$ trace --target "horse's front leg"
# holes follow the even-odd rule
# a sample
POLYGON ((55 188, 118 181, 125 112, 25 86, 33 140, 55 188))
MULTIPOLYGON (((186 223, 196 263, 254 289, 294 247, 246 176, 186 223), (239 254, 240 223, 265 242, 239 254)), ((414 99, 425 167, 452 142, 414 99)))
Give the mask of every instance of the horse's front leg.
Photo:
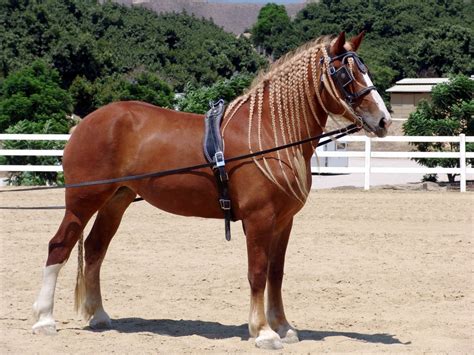
POLYGON ((264 220, 255 221, 257 220, 249 221, 244 221, 247 242, 248 262, 248 276, 251 292, 249 322, 249 331, 251 336, 255 338, 256 347, 270 349, 281 349, 283 345, 279 335, 269 326, 266 318, 264 304, 264 295, 267 278, 268 263, 271 241, 274 237, 273 226, 264 226, 268 222, 264 220))
POLYGON ((284 343, 294 343, 299 341, 297 332, 289 323, 286 318, 283 305, 281 290, 284 271, 285 254, 292 226, 292 220, 291 220, 281 234, 273 242, 270 250, 267 283, 268 288, 267 293, 267 310, 266 314, 268 322, 272 329, 278 333, 284 343))

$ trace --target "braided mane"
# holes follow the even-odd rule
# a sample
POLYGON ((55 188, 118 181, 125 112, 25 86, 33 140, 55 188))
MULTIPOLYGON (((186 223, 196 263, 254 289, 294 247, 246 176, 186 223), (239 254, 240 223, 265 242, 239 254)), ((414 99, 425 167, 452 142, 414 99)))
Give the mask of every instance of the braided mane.
MULTIPOLYGON (((329 36, 322 36, 301 46, 294 51, 284 56, 274 63, 266 70, 262 71, 253 82, 247 92, 238 97, 229 104, 224 117, 225 124, 222 131, 223 137, 228 124, 243 105, 249 101, 248 130, 248 143, 249 152, 264 149, 262 142, 262 118, 264 95, 268 95, 271 123, 273 134, 273 145, 277 146, 302 139, 302 130, 306 136, 310 136, 310 128, 309 119, 314 119, 319 126, 323 128, 317 116, 313 100, 310 95, 309 70, 312 70, 312 78, 317 77, 316 72, 317 65, 316 58, 320 50, 330 44, 333 37, 329 36), (306 108, 308 105, 312 114, 308 117, 306 108), (267 86, 267 92, 264 91, 267 86)), ((286 193, 293 196, 303 204, 309 192, 306 166, 300 146, 276 152, 284 182, 277 178, 265 157, 258 160, 254 158, 254 162, 266 177, 286 193), (291 172, 288 172, 287 166, 291 167, 291 172)), ((313 80, 314 85, 318 85, 316 80, 313 80)))
POLYGON ((269 68, 260 71, 256 78, 252 82, 251 86, 249 87, 249 91, 250 91, 257 86, 263 81, 263 82, 271 80, 274 76, 278 76, 282 72, 284 72, 287 67, 291 66, 293 61, 299 60, 300 58, 297 58, 303 54, 309 54, 306 52, 310 51, 319 50, 320 48, 328 46, 335 37, 332 35, 324 35, 326 36, 321 36, 300 46, 294 50, 289 52, 278 59, 278 60, 271 64, 269 68))

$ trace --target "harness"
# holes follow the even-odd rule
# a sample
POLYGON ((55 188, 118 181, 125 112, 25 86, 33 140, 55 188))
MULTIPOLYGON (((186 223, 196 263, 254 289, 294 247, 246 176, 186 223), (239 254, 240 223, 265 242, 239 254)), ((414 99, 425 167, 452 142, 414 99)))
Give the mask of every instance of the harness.
POLYGON ((205 117, 205 130, 203 142, 203 152, 208 163, 212 164, 212 168, 217 184, 219 195, 219 204, 224 214, 225 224, 225 234, 226 240, 230 241, 231 237, 230 222, 232 218, 231 205, 231 201, 229 197, 228 179, 228 175, 225 168, 225 160, 223 150, 223 142, 220 127, 224 111, 224 101, 221 99, 215 103, 211 101, 210 104, 210 108, 205 117))
POLYGON ((354 62, 363 74, 368 74, 367 68, 360 57, 354 52, 350 51, 337 56, 330 57, 329 66, 329 73, 332 79, 338 86, 344 96, 344 100, 351 105, 358 99, 368 94, 372 90, 376 90, 376 86, 368 86, 355 93, 351 93, 346 90, 346 87, 355 80, 352 70, 347 70, 347 64, 351 68, 354 62), (336 70, 333 64, 335 61, 340 59, 343 65, 338 69, 336 70))
POLYGON ((353 116, 354 120, 360 123, 360 127, 370 132, 374 131, 364 120, 360 115, 356 113, 353 106, 355 101, 370 93, 371 90, 376 90, 375 86, 366 87, 359 91, 351 94, 346 88, 349 84, 356 81, 352 69, 355 63, 360 71, 365 74, 368 72, 367 68, 360 57, 355 52, 349 51, 339 55, 331 57, 325 48, 322 49, 323 54, 320 60, 320 70, 319 74, 320 80, 316 82, 320 85, 317 89, 316 95, 319 102, 324 111, 328 114, 335 115, 335 114, 326 109, 321 97, 321 92, 324 87, 332 97, 339 102, 344 109, 343 114, 348 112, 353 116), (333 63, 337 60, 341 60, 342 66, 338 69, 335 68, 333 63), (342 93, 342 98, 341 96, 336 88, 342 93))

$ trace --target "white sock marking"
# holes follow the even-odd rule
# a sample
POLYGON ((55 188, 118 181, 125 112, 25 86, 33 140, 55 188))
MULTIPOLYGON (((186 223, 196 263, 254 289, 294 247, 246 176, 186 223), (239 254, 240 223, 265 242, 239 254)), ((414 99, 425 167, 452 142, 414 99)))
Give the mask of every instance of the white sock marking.
POLYGON ((42 286, 37 299, 34 305, 34 309, 39 320, 46 318, 53 319, 52 315, 53 311, 55 289, 58 276, 60 269, 64 266, 65 262, 59 264, 51 265, 44 268, 43 275, 43 281, 42 286))

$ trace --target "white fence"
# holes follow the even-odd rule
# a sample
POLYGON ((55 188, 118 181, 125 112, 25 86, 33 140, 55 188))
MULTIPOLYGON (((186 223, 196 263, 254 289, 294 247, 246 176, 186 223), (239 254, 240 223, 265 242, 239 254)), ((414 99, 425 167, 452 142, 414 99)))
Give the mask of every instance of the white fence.
MULTIPOLYGON (((431 174, 447 173, 460 175, 460 192, 466 191, 466 184, 467 174, 474 174, 474 168, 466 166, 466 158, 474 158, 474 152, 466 152, 466 143, 474 142, 474 136, 466 136, 462 134, 458 136, 437 136, 433 137, 423 136, 388 136, 384 138, 371 138, 364 136, 347 136, 338 140, 342 142, 365 142, 365 151, 318 151, 318 157, 364 157, 364 167, 312 167, 312 173, 330 173, 334 174, 359 173, 364 173, 364 189, 369 190, 371 174, 383 173, 388 174, 416 173, 431 174), (372 151, 372 142, 447 142, 459 144, 459 152, 404 152, 372 151), (446 168, 438 167, 434 168, 422 167, 413 168, 393 167, 371 167, 371 158, 456 158, 460 160, 460 168, 446 168)), ((0 141, 11 140, 36 140, 65 141, 69 139, 70 135, 37 134, 0 134, 0 141)), ((21 171, 49 172, 62 171, 62 166, 28 165, 0 165, 0 171, 16 172, 21 171)), ((62 156, 63 150, 10 150, 0 149, 0 156, 62 156)))

